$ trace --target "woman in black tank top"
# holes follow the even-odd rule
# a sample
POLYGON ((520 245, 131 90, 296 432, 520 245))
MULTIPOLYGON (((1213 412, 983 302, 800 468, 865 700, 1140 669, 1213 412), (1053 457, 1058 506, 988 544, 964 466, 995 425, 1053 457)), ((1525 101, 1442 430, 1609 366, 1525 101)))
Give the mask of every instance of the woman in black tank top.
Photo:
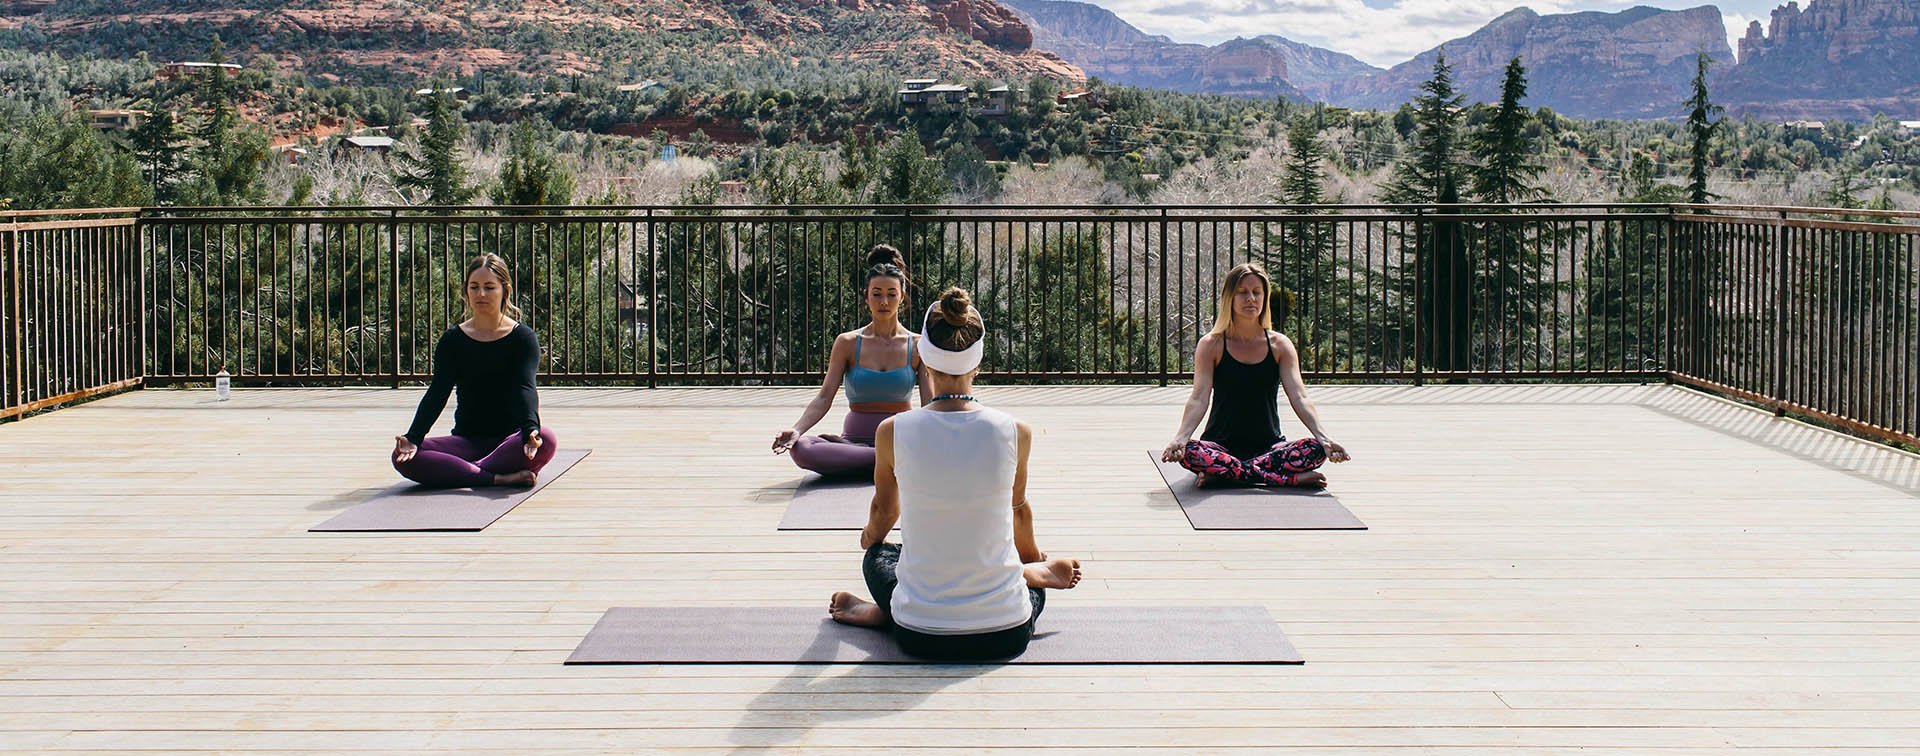
POLYGON ((1271 329, 1268 275, 1258 264, 1248 263, 1234 267, 1223 279, 1219 317, 1212 331, 1202 338, 1196 350, 1194 387, 1184 411, 1179 432, 1163 452, 1162 460, 1178 463, 1201 478, 1201 483, 1320 487, 1326 484, 1325 476, 1314 471, 1327 461, 1343 462, 1350 458, 1344 447, 1327 437, 1305 392, 1297 352, 1289 338, 1271 329), (1276 398, 1283 387, 1295 413, 1312 436, 1289 443, 1280 428, 1276 398), (1191 438, 1203 415, 1209 420, 1199 440, 1191 438))

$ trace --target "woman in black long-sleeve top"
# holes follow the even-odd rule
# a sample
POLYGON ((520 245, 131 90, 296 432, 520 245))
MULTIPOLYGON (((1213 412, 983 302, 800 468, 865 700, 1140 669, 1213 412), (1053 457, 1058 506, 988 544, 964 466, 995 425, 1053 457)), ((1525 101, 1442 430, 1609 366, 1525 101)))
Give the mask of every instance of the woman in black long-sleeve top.
POLYGON ((397 437, 392 459, 395 469, 410 480, 436 487, 531 486, 557 449, 555 434, 540 425, 535 381, 540 348, 533 330, 516 319, 521 313, 511 302, 511 278, 502 258, 486 253, 467 265, 464 296, 471 317, 443 333, 435 348, 432 380, 407 433, 397 437), (455 391, 458 396, 452 436, 425 437, 455 391))

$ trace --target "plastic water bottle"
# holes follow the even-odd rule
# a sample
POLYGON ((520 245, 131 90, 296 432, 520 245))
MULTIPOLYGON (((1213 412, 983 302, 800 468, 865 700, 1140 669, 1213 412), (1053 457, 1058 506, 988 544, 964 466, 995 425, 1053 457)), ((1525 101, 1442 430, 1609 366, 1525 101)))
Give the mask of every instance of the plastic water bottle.
POLYGON ((231 391, 231 376, 227 370, 223 367, 215 377, 215 388, 218 401, 226 401, 230 399, 231 391))

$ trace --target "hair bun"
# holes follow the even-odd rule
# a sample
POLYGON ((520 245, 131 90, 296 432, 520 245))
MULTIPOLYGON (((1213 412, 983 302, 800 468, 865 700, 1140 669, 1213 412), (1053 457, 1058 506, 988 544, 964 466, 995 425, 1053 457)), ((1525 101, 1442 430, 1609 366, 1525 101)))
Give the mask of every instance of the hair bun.
POLYGON ((942 318, 948 324, 957 328, 965 326, 969 323, 968 312, 971 306, 971 299, 967 291, 958 287, 950 287, 942 293, 940 301, 942 318))
POLYGON ((867 266, 876 266, 885 264, 896 266, 903 271, 907 268, 902 254, 897 248, 886 244, 876 244, 869 252, 867 259, 867 266))

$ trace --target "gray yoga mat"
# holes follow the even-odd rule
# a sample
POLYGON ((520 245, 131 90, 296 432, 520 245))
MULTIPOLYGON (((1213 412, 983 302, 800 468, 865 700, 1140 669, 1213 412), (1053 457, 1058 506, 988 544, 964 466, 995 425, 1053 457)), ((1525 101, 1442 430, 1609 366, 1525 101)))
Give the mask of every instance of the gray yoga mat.
POLYGON ((1323 489, 1235 486, 1202 488, 1197 485, 1195 476, 1177 463, 1161 461, 1159 453, 1149 451, 1149 455, 1195 530, 1364 530, 1368 527, 1342 505, 1335 496, 1323 489))
POLYGON ((407 483, 396 485, 312 528, 309 532, 475 531, 482 530, 559 477, 590 453, 591 449, 562 450, 556 453, 539 475, 537 485, 529 488, 490 487, 486 488, 438 489, 407 483))
MULTIPOLYGON (((887 632, 835 623, 821 609, 806 607, 666 608, 616 608, 608 610, 567 660, 567 664, 668 663, 883 664, 929 663, 903 654, 887 632)), ((1035 636, 1024 655, 998 663, 1021 664, 1298 664, 1304 661, 1263 607, 1096 607, 1048 606, 1037 623, 1035 636)))
POLYGON ((834 479, 810 476, 799 484, 779 525, 778 530, 846 530, 857 531, 864 528, 868 520, 874 489, 871 479, 834 479))

